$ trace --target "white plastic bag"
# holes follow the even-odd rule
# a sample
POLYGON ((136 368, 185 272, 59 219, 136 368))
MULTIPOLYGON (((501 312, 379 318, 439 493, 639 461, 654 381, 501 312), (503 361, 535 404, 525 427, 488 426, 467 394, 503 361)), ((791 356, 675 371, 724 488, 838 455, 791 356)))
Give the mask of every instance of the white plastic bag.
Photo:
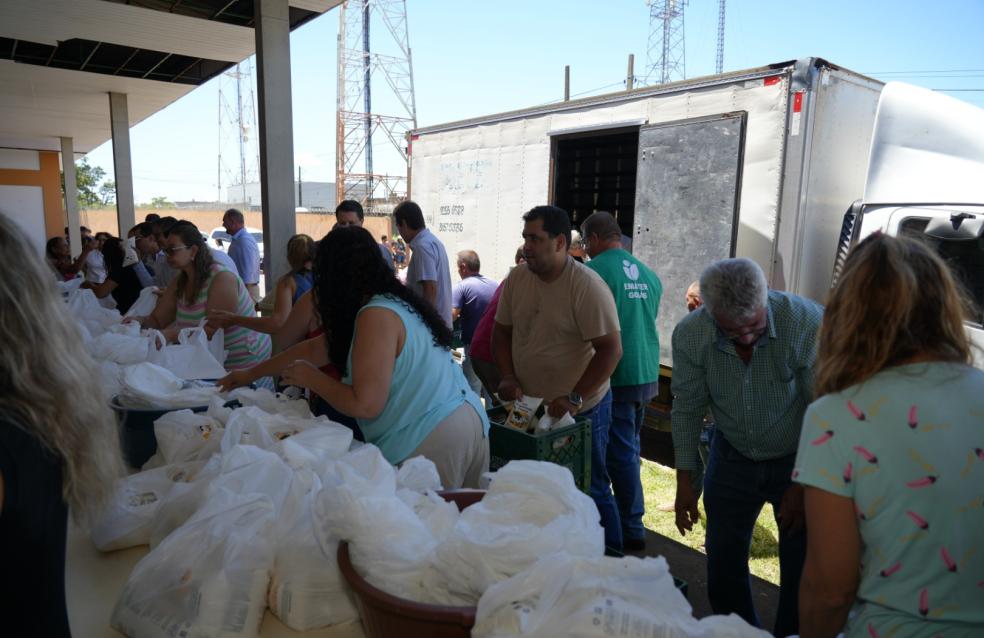
POLYGON ((457 504, 446 500, 435 492, 429 490, 423 493, 407 489, 398 489, 396 495, 401 501, 411 508, 416 516, 425 526, 434 538, 437 543, 442 543, 450 535, 456 524, 460 514, 457 504))
POLYGON ((119 312, 102 307, 92 290, 86 289, 77 289, 69 294, 67 305, 67 312, 86 328, 92 337, 96 337, 102 334, 111 327, 120 323, 121 317, 119 312))
POLYGON ((124 371, 120 402, 128 407, 172 408, 176 409, 209 405, 211 399, 220 392, 217 386, 185 382, 166 369, 153 363, 146 362, 126 367, 124 371))
POLYGON ((522 571, 541 557, 554 553, 586 558, 601 557, 604 552, 604 533, 594 501, 575 487, 570 471, 553 463, 534 461, 512 461, 499 470, 484 499, 462 511, 453 532, 436 550, 435 567, 446 580, 451 594, 476 601, 490 586, 522 571))
POLYGON ((122 389, 122 367, 118 364, 112 361, 105 360, 99 362, 99 382, 102 395, 107 402, 119 394, 122 389))
POLYGON ((329 462, 339 459, 347 453, 351 445, 353 438, 352 430, 344 426, 330 422, 300 432, 281 441, 281 454, 285 461, 294 469, 310 469, 319 475, 325 471, 329 462))
POLYGON ((108 360, 123 365, 130 365, 143 363, 149 360, 159 347, 163 347, 163 337, 158 331, 151 331, 141 336, 139 326, 135 324, 117 324, 120 328, 131 326, 137 330, 135 335, 130 329, 120 330, 111 329, 93 338, 87 345, 90 354, 97 360, 108 360))
POLYGON ((291 629, 301 631, 356 621, 358 616, 351 593, 344 581, 337 564, 337 540, 329 552, 322 552, 314 533, 311 507, 314 497, 321 488, 321 482, 312 471, 302 470, 295 473, 281 519, 284 523, 285 531, 276 535, 276 555, 268 597, 268 603, 272 613, 291 629))
POLYGON ((311 469, 321 472, 329 460, 340 457, 349 448, 352 438, 350 430, 323 417, 299 417, 288 413, 270 413, 258 407, 251 406, 234 409, 227 418, 220 448, 224 451, 236 445, 253 445, 279 454, 295 468, 312 464, 311 469), (294 444, 284 447, 288 441, 312 429, 320 431, 301 438, 294 444))
POLYGON ((111 626, 130 638, 172 638, 177 635, 192 638, 254 638, 258 635, 266 603, 266 594, 273 562, 273 548, 269 535, 274 519, 274 508, 268 497, 257 494, 238 494, 225 488, 216 492, 205 506, 183 526, 142 559, 134 569, 114 609, 111 620, 111 626))
POLYGON ((161 503, 176 483, 186 483, 194 480, 196 474, 204 464, 200 462, 175 464, 131 475, 118 481, 111 500, 94 525, 92 531, 92 540, 99 551, 111 551, 149 543, 152 523, 161 503))
POLYGON ((290 486, 291 471, 276 454, 251 446, 236 446, 227 452, 211 457, 193 482, 185 484, 176 484, 161 504, 151 530, 150 546, 157 546, 211 500, 213 492, 224 488, 239 494, 259 493, 267 497, 278 515, 290 486))
POLYGON ((224 363, 227 356, 227 352, 224 348, 224 330, 220 328, 214 332, 210 338, 205 331, 206 319, 202 319, 197 327, 193 328, 185 328, 180 331, 178 337, 179 344, 188 345, 199 345, 208 350, 210 354, 220 365, 224 363))
POLYGON ((579 638, 608 638, 613 635, 654 636, 671 636, 675 638, 767 638, 768 633, 752 627, 737 616, 715 616, 698 621, 693 617, 690 605, 676 588, 663 558, 610 557, 582 558, 559 554, 538 561, 529 569, 489 588, 479 601, 472 636, 476 638, 503 638, 507 637, 552 638, 556 636, 579 638))
POLYGON ((399 467, 396 478, 398 487, 420 492, 431 490, 440 491, 442 487, 436 465, 430 460, 422 456, 418 456, 405 460, 399 467))
POLYGON ((159 289, 155 286, 150 286, 142 289, 137 299, 131 306, 123 316, 126 317, 142 317, 151 315, 156 307, 157 302, 159 297, 157 293, 159 289))
POLYGON ((435 538, 410 507, 396 497, 396 473, 375 446, 366 445, 331 464, 323 479, 324 487, 315 499, 313 510, 316 534, 323 551, 329 553, 340 538, 348 540, 350 556, 354 567, 369 583, 396 596, 422 602, 442 602, 440 592, 428 587, 431 557, 436 545, 435 538))
POLYGON ((210 341, 202 327, 182 329, 179 333, 177 344, 167 345, 152 359, 154 363, 167 369, 179 378, 188 380, 205 379, 217 379, 226 375, 226 371, 222 364, 225 359, 226 353, 223 348, 224 341, 223 332, 219 329, 210 341))
POLYGON ((219 450, 223 432, 220 423, 206 413, 196 413, 191 410, 186 409, 166 413, 155 421, 153 425, 159 453, 167 464, 201 459, 206 460, 219 450))
POLYGON ((80 289, 79 287, 83 283, 84 279, 77 277, 67 281, 57 281, 56 285, 63 300, 67 302, 73 293, 80 289))
POLYGON ((306 400, 292 399, 281 393, 275 393, 268 389, 264 388, 253 389, 244 387, 233 390, 230 394, 230 398, 237 400, 244 406, 252 406, 257 407, 268 413, 305 418, 314 417, 306 400))

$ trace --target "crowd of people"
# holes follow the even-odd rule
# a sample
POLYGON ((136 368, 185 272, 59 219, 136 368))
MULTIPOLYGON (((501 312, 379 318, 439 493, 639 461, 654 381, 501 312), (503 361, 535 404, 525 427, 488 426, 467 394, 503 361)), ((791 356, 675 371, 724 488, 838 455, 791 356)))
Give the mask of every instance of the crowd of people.
MULTIPOLYGON (((775 636, 971 636, 984 632, 984 552, 979 552, 984 524, 984 372, 972 367, 972 350, 963 323, 970 310, 945 263, 919 241, 874 234, 853 248, 826 305, 771 288, 756 262, 738 257, 705 265, 681 302, 691 311, 672 329, 672 435, 677 474, 675 517, 681 535, 692 532, 706 509, 707 594, 715 614, 736 613, 758 627, 748 567, 752 530, 765 503, 772 504, 779 530, 780 592, 775 636)), ((259 258, 239 211, 229 210, 222 221, 234 240, 228 256, 211 248, 193 223, 166 218, 148 220, 131 230, 127 240, 83 233, 84 251, 73 261, 64 237, 47 242, 48 264, 59 280, 84 275, 87 287, 125 311, 148 284, 162 289, 152 314, 134 319, 173 338, 183 326, 223 328, 229 375, 218 381, 223 388, 279 382, 308 390, 316 411, 350 427, 395 465, 420 454, 434 461, 445 487, 475 487, 489 465, 487 405, 538 396, 551 416, 575 415, 591 419, 591 493, 610 550, 645 550, 644 497, 640 474, 640 434, 648 404, 658 392, 660 349, 657 321, 663 288, 654 266, 635 258, 616 218, 596 211, 573 230, 569 213, 554 206, 537 206, 526 212, 514 266, 500 283, 482 275, 480 256, 472 249, 455 254, 459 281, 453 285, 449 255, 416 203, 405 200, 392 213, 401 241, 377 240, 363 227, 364 211, 356 201, 339 204, 335 228, 319 241, 297 234, 286 246, 291 270, 277 281, 272 315, 254 317, 259 258), (452 357, 453 326, 458 322, 464 347, 463 366, 452 357), (272 354, 271 334, 282 351, 272 354)), ((79 516, 97 505, 119 463, 111 413, 84 386, 93 375, 42 267, 15 226, 0 214, 0 245, 17 257, 18 276, 0 282, 0 324, 13 338, 0 359, 0 539, 19 550, 47 541, 25 536, 31 524, 63 536, 67 502, 79 516), (30 498, 62 503, 37 521, 30 498), (27 496, 25 481, 47 486, 44 496, 27 496), (34 325, 46 325, 52 338, 38 338, 34 325), (22 297, 24 281, 37 293, 22 297)))

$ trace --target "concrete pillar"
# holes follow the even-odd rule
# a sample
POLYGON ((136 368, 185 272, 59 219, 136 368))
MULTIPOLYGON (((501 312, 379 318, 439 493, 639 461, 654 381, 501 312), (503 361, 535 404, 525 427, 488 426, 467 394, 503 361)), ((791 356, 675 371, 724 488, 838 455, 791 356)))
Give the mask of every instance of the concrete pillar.
POLYGON ((291 84, 289 11, 288 0, 254 0, 257 71, 260 167, 264 240, 266 290, 272 290, 278 277, 287 272, 286 245, 289 238, 296 232, 291 84))
POLYGON ((79 230, 80 222, 77 195, 77 183, 74 156, 73 139, 69 137, 60 137, 61 147, 62 169, 64 177, 64 187, 65 207, 67 215, 67 225, 69 229, 69 240, 71 248, 71 254, 73 258, 78 257, 82 252, 81 235, 79 230))
POLYGON ((109 93, 114 170, 114 175, 116 186, 116 200, 119 235, 123 239, 129 229, 133 227, 136 223, 133 187, 133 175, 131 157, 127 100, 127 94, 115 93, 109 93))

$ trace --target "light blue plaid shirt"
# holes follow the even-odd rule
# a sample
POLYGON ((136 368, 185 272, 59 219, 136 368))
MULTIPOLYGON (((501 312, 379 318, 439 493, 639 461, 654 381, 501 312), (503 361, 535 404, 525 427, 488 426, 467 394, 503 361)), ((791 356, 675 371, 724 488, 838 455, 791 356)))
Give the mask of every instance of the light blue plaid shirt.
POLYGON ((768 329, 756 343, 749 363, 745 364, 738 355, 732 342, 721 333, 705 306, 689 314, 675 327, 672 338, 673 354, 672 387, 674 398, 671 422, 676 465, 680 470, 695 470, 700 432, 707 409, 711 409, 718 432, 741 454, 753 460, 766 460, 796 453, 805 409, 812 400, 813 368, 816 357, 817 334, 822 317, 823 307, 808 299, 777 291, 770 291, 768 297, 768 329))
POLYGON ((260 267, 260 259, 258 245, 254 237, 243 227, 232 237, 227 254, 235 264, 241 279, 246 284, 255 284, 259 283, 260 267))

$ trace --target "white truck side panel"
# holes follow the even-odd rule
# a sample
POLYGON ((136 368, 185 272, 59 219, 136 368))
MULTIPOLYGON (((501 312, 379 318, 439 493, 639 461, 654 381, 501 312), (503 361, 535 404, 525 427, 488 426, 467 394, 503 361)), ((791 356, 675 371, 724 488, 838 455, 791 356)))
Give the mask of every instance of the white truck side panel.
MULTIPOLYGON (((770 272, 777 221, 787 106, 788 76, 778 70, 779 81, 767 85, 763 79, 735 80, 713 86, 619 102, 604 103, 572 111, 559 111, 420 134, 412 143, 412 198, 423 208, 429 228, 445 243, 451 261, 458 250, 475 249, 480 255, 486 275, 501 279, 512 265, 515 251, 521 242, 521 215, 533 206, 548 203, 551 133, 606 126, 618 123, 668 122, 736 111, 747 111, 748 122, 743 166, 738 253, 753 258, 770 272)), ((650 264, 658 274, 660 265, 650 264)))
POLYGON ((773 286, 823 302, 830 287, 837 242, 844 213, 853 202, 862 196, 868 151, 881 83, 839 69, 821 68, 814 89, 804 95, 804 116, 799 131, 790 131, 784 192, 773 286))

